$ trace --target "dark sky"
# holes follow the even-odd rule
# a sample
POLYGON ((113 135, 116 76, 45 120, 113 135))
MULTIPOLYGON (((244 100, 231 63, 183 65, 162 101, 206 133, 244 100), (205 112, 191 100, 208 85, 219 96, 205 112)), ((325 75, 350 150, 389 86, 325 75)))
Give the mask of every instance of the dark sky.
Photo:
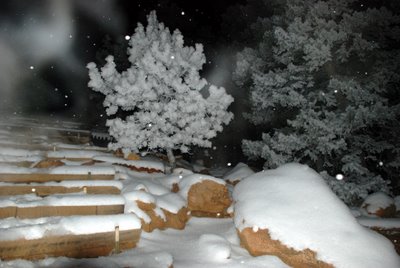
MULTIPOLYGON (((221 50, 226 42, 222 34, 222 16, 230 5, 246 2, 235 0, 197 1, 148 0, 1 0, 0 5, 0 107, 2 113, 25 114, 33 115, 42 113, 54 116, 60 115, 85 121, 89 115, 93 117, 91 93, 86 85, 88 80, 86 66, 87 62, 96 61, 110 50, 105 44, 107 36, 110 44, 128 42, 124 40, 125 35, 132 35, 138 22, 146 23, 146 15, 152 10, 156 10, 159 20, 172 30, 178 28, 184 35, 186 44, 203 43, 207 60, 204 75, 213 76, 212 72, 217 73, 216 69, 221 68, 216 55, 221 55, 221 50)), ((212 80, 223 87, 224 82, 221 74, 216 74, 212 80)))

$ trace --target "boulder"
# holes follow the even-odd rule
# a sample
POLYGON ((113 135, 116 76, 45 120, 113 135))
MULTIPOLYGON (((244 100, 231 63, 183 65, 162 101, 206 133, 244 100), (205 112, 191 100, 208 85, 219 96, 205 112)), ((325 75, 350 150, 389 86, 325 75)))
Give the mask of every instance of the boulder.
POLYGON ((396 213, 396 209, 395 200, 386 194, 382 192, 377 192, 370 195, 366 198, 361 206, 363 212, 367 215, 371 215, 386 218, 391 218, 395 217, 396 213))
POLYGON ((241 181, 243 179, 255 173, 249 166, 243 163, 238 163, 235 167, 224 175, 223 178, 226 182, 230 184, 235 185, 241 181))
POLYGON ((242 245, 253 255, 275 255, 287 264, 293 267, 357 267, 364 268, 387 267, 395 268, 400 267, 400 259, 395 250, 392 243, 384 237, 375 233, 360 225, 344 203, 336 196, 318 173, 307 166, 294 163, 290 163, 273 170, 265 170, 244 179, 236 185, 233 192, 234 206, 234 223, 239 235, 242 245))
POLYGON ((145 203, 141 201, 137 200, 136 202, 139 209, 140 209, 144 212, 149 216, 151 220, 150 222, 146 222, 141 218, 142 226, 142 230, 147 232, 151 232, 155 229, 160 229, 162 230, 168 228, 178 229, 180 230, 184 229, 188 220, 190 215, 186 207, 181 208, 177 213, 174 213, 162 208, 157 207, 154 203, 145 203), (158 213, 156 212, 158 209, 158 213))
POLYGON ((227 210, 231 204, 231 199, 227 188, 225 184, 221 184, 211 180, 203 180, 203 181, 193 184, 190 188, 187 196, 188 208, 193 216, 208 217, 229 217, 227 210))
POLYGON ((190 215, 189 211, 186 207, 182 207, 177 213, 173 213, 167 210, 163 209, 161 210, 164 212, 165 218, 165 228, 170 228, 177 229, 181 230, 185 228, 187 220, 188 221, 190 217, 190 215))
POLYGON ((125 158, 127 160, 139 160, 141 159, 140 156, 134 153, 132 153, 128 154, 125 158))
POLYGON ((34 168, 50 168, 55 167, 62 166, 66 165, 61 161, 59 160, 55 160, 45 159, 39 162, 40 163, 35 164, 34 168))
POLYGON ((300 268, 331 268, 335 266, 321 261, 316 258, 316 253, 310 249, 306 249, 301 251, 297 251, 284 245, 278 240, 273 240, 270 235, 268 229, 264 229, 254 230, 251 228, 246 228, 238 232, 241 242, 241 246, 247 249, 252 256, 269 255, 273 255, 277 256, 284 262, 289 265, 293 267, 300 268))
POLYGON ((139 209, 140 209, 144 212, 149 216, 151 220, 150 222, 146 222, 145 220, 141 218, 142 227, 142 231, 143 230, 147 232, 151 232, 155 229, 164 229, 166 228, 164 219, 159 215, 155 212, 156 206, 154 203, 146 203, 139 200, 136 200, 137 205, 139 209))

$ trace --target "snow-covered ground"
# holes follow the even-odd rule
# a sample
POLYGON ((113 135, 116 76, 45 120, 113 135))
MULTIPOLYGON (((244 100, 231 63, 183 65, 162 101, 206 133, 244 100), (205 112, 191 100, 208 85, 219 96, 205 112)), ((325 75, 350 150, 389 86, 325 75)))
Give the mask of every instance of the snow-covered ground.
MULTIPOLYGON (((164 230, 155 230, 151 233, 143 232, 136 248, 108 256, 88 259, 75 259, 63 257, 45 259, 38 261, 17 260, 9 261, 0 261, 0 267, 139 267, 193 267, 247 267, 251 268, 264 267, 272 268, 290 267, 277 257, 268 255, 255 257, 250 255, 247 250, 240 246, 238 231, 250 226, 254 231, 268 227, 273 237, 297 249, 312 248, 318 252, 318 257, 328 262, 332 260, 336 267, 362 267, 366 264, 374 263, 381 256, 386 256, 382 262, 388 264, 385 268, 396 267, 400 262, 390 242, 382 236, 366 229, 359 224, 370 227, 400 228, 400 220, 363 216, 355 210, 350 211, 329 189, 316 173, 306 167, 292 164, 277 170, 263 172, 255 174, 248 166, 242 163, 230 170, 220 179, 207 175, 197 174, 182 168, 177 169, 171 174, 138 172, 124 166, 133 165, 164 170, 164 163, 160 161, 142 159, 136 162, 115 157, 110 152, 87 145, 66 144, 62 150, 51 151, 14 148, 12 143, 6 143, 13 139, 14 133, 3 130, 0 137, 0 173, 20 174, 102 174, 115 175, 115 180, 99 182, 94 181, 44 182, 45 186, 114 186, 122 191, 119 195, 88 195, 81 193, 54 195, 47 197, 39 197, 34 194, 0 198, 0 206, 12 205, 26 207, 41 205, 102 204, 125 204, 125 214, 112 216, 58 217, 25 220, 12 218, 0 219, 0 240, 12 238, 31 238, 49 233, 72 233, 76 234, 89 233, 98 230, 112 231, 115 226, 131 228, 140 228, 140 222, 137 217, 142 218, 145 222, 149 220, 136 204, 136 200, 155 204, 155 211, 161 217, 165 217, 163 210, 175 213, 187 205, 187 196, 190 186, 207 179, 223 185, 231 183, 230 187, 236 201, 234 207, 235 218, 191 218, 183 230, 168 229, 164 230), (58 158, 87 158, 97 160, 90 166, 81 166, 84 162, 63 160, 64 166, 49 168, 35 168, 19 167, 15 163, 26 161, 35 163, 47 157, 58 158), (179 191, 175 193, 171 192, 174 184, 179 185, 179 191), (351 258, 353 252, 357 252, 357 258, 351 258), (375 248, 371 249, 368 243, 374 243, 375 248), (354 215, 359 216, 358 223, 354 215), (323 195, 315 197, 314 193, 323 195), (354 235, 350 240, 349 234, 354 235)), ((42 137, 41 142, 46 145, 54 144, 52 140, 42 137)), ((0 182, 0 186, 9 186, 13 183, 0 182)), ((25 184, 36 188, 39 183, 25 184)))

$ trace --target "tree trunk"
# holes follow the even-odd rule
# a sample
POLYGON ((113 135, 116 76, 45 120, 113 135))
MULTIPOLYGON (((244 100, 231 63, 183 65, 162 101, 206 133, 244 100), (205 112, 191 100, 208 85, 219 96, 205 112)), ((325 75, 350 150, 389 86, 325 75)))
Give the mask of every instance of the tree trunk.
POLYGON ((176 160, 174 155, 172 149, 167 149, 167 155, 171 170, 171 173, 174 168, 175 168, 176 164, 176 160))

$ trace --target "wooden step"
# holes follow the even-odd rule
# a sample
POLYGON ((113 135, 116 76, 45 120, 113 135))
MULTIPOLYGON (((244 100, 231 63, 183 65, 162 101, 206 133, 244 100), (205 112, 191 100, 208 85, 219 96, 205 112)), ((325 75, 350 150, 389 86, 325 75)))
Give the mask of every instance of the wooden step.
POLYGON ((24 219, 29 219, 54 216, 89 215, 108 215, 124 213, 125 200, 122 196, 108 195, 54 195, 42 198, 31 195, 25 196, 4 197, 0 201, 0 218, 14 217, 24 219))
POLYGON ((114 174, 60 174, 38 173, 0 173, 0 182, 23 183, 28 183, 32 182, 41 183, 45 182, 54 181, 58 182, 66 180, 114 180, 114 174))
POLYGON ((45 196, 57 194, 76 193, 83 192, 89 194, 120 194, 122 186, 122 183, 119 181, 110 180, 106 181, 64 181, 57 183, 58 182, 36 183, 28 183, 30 184, 22 183, 0 183, 0 196, 11 195, 22 195, 34 193, 35 194, 42 197, 45 196))
MULTIPOLYGON (((35 260, 50 257, 55 257, 64 256, 74 258, 86 258, 91 257, 106 256, 114 252, 118 253, 119 251, 134 248, 139 240, 141 232, 140 227, 140 221, 133 215, 122 215, 125 222, 121 224, 116 219, 116 223, 109 222, 105 231, 99 232, 89 232, 89 234, 58 234, 59 230, 68 229, 61 224, 58 225, 53 223, 43 224, 45 229, 50 230, 37 238, 31 239, 24 237, 10 240, 9 238, 13 228, 0 229, 0 260, 24 259, 35 260)), ((77 224, 84 224, 90 226, 95 226, 106 221, 111 221, 108 215, 106 219, 104 216, 91 216, 87 217, 79 217, 77 224), (83 223, 78 223, 83 220, 83 223)), ((70 217, 66 220, 72 219, 72 223, 78 217, 70 217)), ((24 227, 29 233, 29 225, 24 227)), ((121 215, 114 215, 120 219, 121 215)), ((36 229, 36 224, 31 227, 36 229)), ((113 216, 111 217, 112 222, 113 216)))

